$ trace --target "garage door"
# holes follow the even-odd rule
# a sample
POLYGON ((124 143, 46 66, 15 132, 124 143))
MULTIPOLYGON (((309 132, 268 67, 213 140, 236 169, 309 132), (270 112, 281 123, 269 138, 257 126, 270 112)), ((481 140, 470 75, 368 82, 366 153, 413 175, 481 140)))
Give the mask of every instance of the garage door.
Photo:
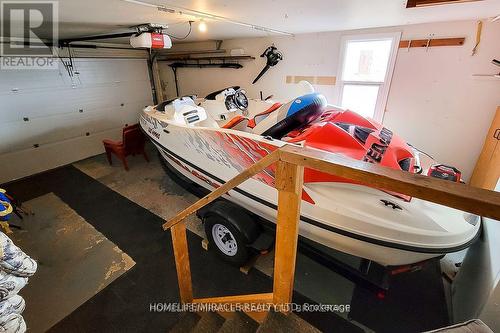
POLYGON ((119 139, 122 126, 137 122, 139 112, 145 106, 153 103, 146 59, 75 59, 72 76, 61 63, 58 70, 2 70, 0 77, 0 183, 70 163, 103 152, 101 140, 105 138, 119 139))

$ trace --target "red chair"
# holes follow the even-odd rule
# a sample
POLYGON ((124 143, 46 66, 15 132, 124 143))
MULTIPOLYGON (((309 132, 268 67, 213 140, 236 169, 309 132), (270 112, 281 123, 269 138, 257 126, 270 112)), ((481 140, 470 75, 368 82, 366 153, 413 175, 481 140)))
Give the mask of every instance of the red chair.
POLYGON ((123 140, 118 142, 107 139, 103 141, 104 146, 109 164, 112 165, 112 160, 111 153, 114 153, 122 162, 124 166, 125 170, 129 170, 127 162, 126 157, 130 155, 142 154, 147 162, 149 162, 148 156, 145 151, 145 139, 144 135, 141 131, 139 124, 136 124, 125 127, 123 130, 122 139, 123 140))

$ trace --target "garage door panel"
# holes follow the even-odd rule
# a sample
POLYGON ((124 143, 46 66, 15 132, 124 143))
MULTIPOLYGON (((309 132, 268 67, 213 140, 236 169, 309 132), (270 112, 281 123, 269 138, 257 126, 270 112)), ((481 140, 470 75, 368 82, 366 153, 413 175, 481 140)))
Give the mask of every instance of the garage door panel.
POLYGON ((149 100, 149 105, 151 102, 151 91, 149 88, 149 82, 138 82, 134 81, 88 88, 60 89, 57 94, 40 91, 30 93, 26 92, 12 93, 2 97, 2 107, 0 111, 0 121, 4 122, 21 121, 24 117, 31 118, 47 117, 61 114, 74 113, 94 111, 104 108, 117 107, 121 107, 122 104, 127 105, 139 101, 149 100))
POLYGON ((143 66, 135 66, 139 64, 145 64, 145 60, 117 60, 108 64, 103 64, 101 59, 100 61, 92 60, 94 61, 78 61, 75 65, 79 73, 79 78, 82 84, 90 82, 93 84, 106 83, 111 83, 117 81, 149 81, 148 72, 143 70, 143 66))
MULTIPOLYGON (((21 166, 1 175, 1 182, 29 175, 33 168, 27 168, 37 164, 35 152, 43 149, 48 161, 58 161, 61 150, 66 151, 85 150, 83 158, 92 152, 96 154, 102 152, 102 137, 108 137, 107 133, 117 134, 125 124, 137 123, 140 111, 147 105, 152 105, 152 96, 147 65, 145 59, 76 59, 75 68, 81 74, 70 77, 63 67, 56 71, 38 70, 1 71, 0 82, 0 159, 15 155, 23 161, 21 166), (84 143, 94 148, 90 150, 80 145, 84 143)), ((55 163, 51 167, 60 165, 55 163)), ((119 139, 114 136, 110 139, 119 139)), ((44 165, 43 169, 50 168, 44 165)))
POLYGON ((3 70, 0 82, 0 94, 10 92, 14 89, 21 91, 28 91, 41 89, 47 91, 57 88, 70 88, 73 84, 77 86, 89 84, 92 85, 119 82, 140 81, 149 81, 146 61, 137 59, 78 59, 74 61, 74 70, 81 74, 74 74, 72 78, 59 60, 58 70, 49 69, 43 70, 31 70, 27 69, 17 70, 3 70))
POLYGON ((5 70, 1 71, 0 90, 0 94, 11 92, 16 89, 20 91, 29 89, 46 88, 44 89, 51 88, 64 87, 65 83, 61 76, 61 72, 57 70, 32 70, 25 69, 21 70, 5 70))
POLYGON ((70 139, 76 137, 100 132, 112 129, 124 127, 127 124, 138 123, 138 114, 147 100, 141 101, 132 103, 121 108, 103 108, 97 111, 89 113, 76 113, 47 117, 33 119, 28 122, 17 122, 0 125, 0 154, 20 150, 32 148, 35 145, 42 145, 70 139))

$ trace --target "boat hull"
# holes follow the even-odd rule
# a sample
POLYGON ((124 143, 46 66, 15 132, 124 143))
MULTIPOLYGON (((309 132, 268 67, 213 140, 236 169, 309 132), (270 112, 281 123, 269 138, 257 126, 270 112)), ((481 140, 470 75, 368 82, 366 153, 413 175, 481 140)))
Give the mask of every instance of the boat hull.
MULTIPOLYGON (((302 204, 299 233, 304 237, 337 250, 374 261, 387 266, 396 266, 415 263, 450 252, 458 251, 470 245, 479 232, 479 226, 458 228, 452 236, 446 224, 434 226, 429 217, 444 212, 448 213, 454 218, 458 218, 464 213, 449 208, 414 199, 409 203, 393 198, 388 194, 365 186, 350 184, 305 184, 302 204), (397 216, 398 212, 387 208, 380 204, 379 198, 389 198, 403 207, 404 212, 397 216), (429 210, 429 216, 418 216, 417 212, 424 208, 429 210), (407 223, 424 223, 423 228, 408 226, 407 223), (350 200, 353 196, 358 198, 357 203, 350 200), (371 211, 367 216, 364 210, 371 211), (418 222, 419 218, 425 222, 418 222)), ((232 178, 242 171, 285 143, 278 140, 267 140, 259 136, 248 133, 236 133, 232 130, 204 128, 192 128, 173 124, 143 113, 140 125, 158 149, 162 157, 174 170, 195 183, 209 190, 213 190, 232 178)), ((274 186, 274 167, 270 167, 226 194, 224 198, 235 203, 267 220, 275 222, 277 210, 277 192, 274 186)))

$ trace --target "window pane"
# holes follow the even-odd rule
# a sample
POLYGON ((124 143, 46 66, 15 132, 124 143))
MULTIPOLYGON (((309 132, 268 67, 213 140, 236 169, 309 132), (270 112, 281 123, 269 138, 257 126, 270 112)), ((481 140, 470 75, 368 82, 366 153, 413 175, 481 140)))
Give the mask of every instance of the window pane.
POLYGON ((383 82, 385 79, 387 67, 392 45, 392 39, 385 40, 359 41, 348 41, 346 45, 346 51, 344 61, 342 80, 347 81, 360 81, 383 82))
POLYGON ((378 95, 379 87, 378 85, 350 85, 346 84, 343 88, 342 99, 342 107, 349 109, 358 113, 366 117, 374 118, 375 108, 376 104, 378 95))

